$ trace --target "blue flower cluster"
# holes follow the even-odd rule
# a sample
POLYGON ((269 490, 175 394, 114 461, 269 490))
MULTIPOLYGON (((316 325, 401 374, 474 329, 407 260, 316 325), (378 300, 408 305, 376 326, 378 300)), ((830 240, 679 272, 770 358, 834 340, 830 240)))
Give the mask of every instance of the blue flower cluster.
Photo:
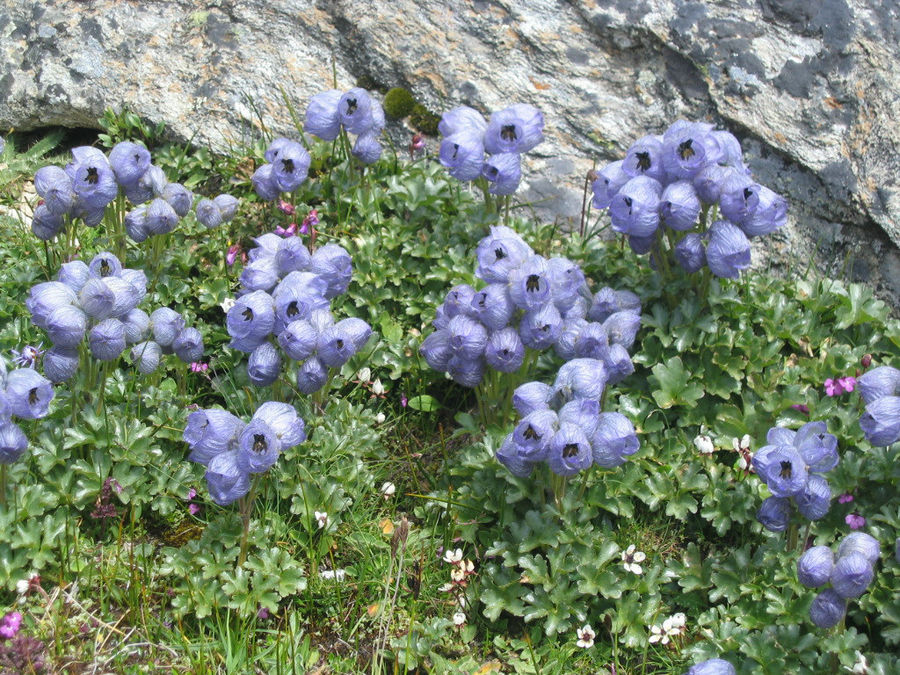
POLYGON ((540 382, 528 382, 514 390, 513 405, 522 418, 496 453, 497 458, 516 476, 527 477, 538 462, 546 461, 553 472, 561 476, 570 476, 595 464, 603 468, 612 468, 620 465, 639 449, 639 442, 633 426, 628 418, 618 412, 601 412, 600 400, 609 381, 607 368, 602 360, 591 358, 576 358, 564 364, 560 369, 552 387, 540 382))
POLYGON ((605 365, 607 382, 617 382, 632 372, 634 368, 628 353, 640 324, 640 301, 635 294, 605 288, 592 296, 579 266, 563 257, 547 259, 534 253, 517 233, 505 226, 493 226, 490 234, 479 242, 476 253, 478 261, 476 276, 488 283, 479 291, 466 284, 453 287, 438 310, 433 325, 437 330, 424 340, 419 351, 433 369, 448 372, 457 383, 474 388, 480 383, 487 368, 508 373, 517 371, 524 361, 526 349, 543 350, 552 347, 566 360, 578 357, 601 359, 605 365))
POLYGON ((693 665, 684 675, 736 675, 736 671, 733 665, 724 659, 715 658, 693 665))
POLYGON ((439 159, 442 165, 448 168, 451 176, 462 181, 470 181, 483 177, 490 184, 489 193, 497 195, 508 195, 515 192, 521 180, 521 154, 531 150, 543 140, 543 114, 532 105, 519 103, 493 113, 488 121, 477 111, 467 106, 461 106, 444 113, 438 127, 443 139, 439 152, 439 159))
POLYGON ((776 427, 770 429, 767 435, 767 444, 752 457, 753 468, 766 484, 772 494, 762 503, 756 518, 770 531, 780 532, 786 529, 790 519, 792 501, 803 516, 811 520, 818 520, 826 514, 830 507, 831 489, 823 474, 834 468, 838 463, 837 438, 828 432, 824 421, 808 422, 797 431, 776 427))
MULTIPOLYGON (((72 149, 73 160, 63 168, 51 165, 38 170, 34 177, 35 189, 43 200, 34 211, 32 231, 41 240, 50 240, 63 230, 67 219, 80 218, 87 225, 96 227, 103 219, 108 205, 122 192, 131 203, 138 206, 125 216, 125 231, 134 241, 142 242, 150 236, 171 232, 181 218, 189 213, 193 205, 193 194, 181 184, 169 182, 161 168, 152 164, 149 151, 141 145, 125 140, 112 148, 108 157, 99 149, 87 145, 72 149)), ((219 195, 214 201, 219 213, 219 223, 234 216, 238 201, 229 195, 219 195)), ((207 218, 198 210, 197 219, 209 227, 214 226, 214 218, 207 218)))
POLYGON ((294 407, 286 403, 269 401, 259 406, 249 423, 222 409, 206 409, 193 412, 189 415, 183 437, 191 449, 188 459, 208 467, 205 475, 210 495, 217 504, 226 505, 246 495, 250 489, 250 474, 263 473, 275 464, 281 452, 299 444, 306 439, 305 426, 294 407))
POLYGON ((297 373, 297 387, 301 393, 310 394, 322 388, 327 382, 329 368, 339 368, 365 345, 373 331, 363 319, 349 318, 336 322, 330 310, 330 300, 346 292, 352 275, 351 256, 340 245, 328 244, 311 253, 298 237, 285 238, 269 233, 255 239, 258 246, 248 252, 249 262, 240 275, 243 292, 228 311, 226 321, 227 331, 232 338, 231 347, 250 354, 248 368, 250 379, 256 386, 269 386, 279 377, 282 367, 282 357, 269 338, 273 335, 286 356, 301 363, 297 373))
POLYGON ((341 129, 357 136, 351 151, 353 155, 365 164, 373 164, 381 157, 382 147, 378 140, 385 126, 385 117, 382 105, 364 89, 357 87, 344 92, 334 89, 322 92, 312 97, 306 111, 304 129, 308 133, 327 141, 333 141, 339 136, 341 129))
POLYGON ((865 404, 865 412, 861 417, 859 423, 867 440, 874 446, 889 446, 900 440, 900 370, 891 366, 881 366, 868 371, 857 379, 857 386, 865 404))
POLYGON ((142 270, 125 268, 114 254, 102 251, 94 257, 88 265, 77 259, 62 265, 56 281, 39 283, 31 288, 25 303, 31 313, 33 323, 46 331, 54 346, 43 354, 44 374, 54 383, 66 381, 74 375, 79 365, 79 346, 87 336, 90 354, 100 361, 112 361, 119 357, 128 345, 135 345, 141 358, 135 357, 142 372, 152 372, 158 364, 160 352, 173 351, 188 362, 200 359, 204 349, 202 338, 196 329, 185 327, 184 319, 170 309, 158 310, 149 316, 137 306, 146 295, 147 277, 142 270), (155 342, 143 343, 152 330, 155 342))
POLYGON ((664 226, 680 237, 674 247, 674 257, 683 270, 693 273, 705 266, 717 277, 735 278, 750 265, 750 238, 770 233, 784 225, 787 219, 787 203, 785 199, 752 179, 743 159, 739 142, 730 132, 715 129, 711 124, 679 120, 670 126, 662 136, 648 135, 636 141, 628 150, 624 159, 607 165, 593 182, 593 205, 599 209, 608 208, 613 229, 628 236, 629 245, 638 254, 650 253, 662 235, 664 226), (706 213, 712 206, 724 219, 714 221, 705 232, 695 227, 701 219, 705 225, 706 213))
POLYGON ((251 181, 258 196, 267 201, 275 200, 283 192, 292 192, 296 189, 306 180, 311 160, 310 155, 300 143, 281 137, 272 142, 265 153, 266 164, 259 167, 251 177, 251 181))
POLYGON ((5 361, 0 357, 0 464, 11 464, 18 460, 27 448, 28 440, 21 428, 12 420, 13 416, 24 419, 39 419, 47 415, 50 401, 55 397, 51 382, 31 368, 20 368, 7 372, 5 361))
POLYGON ((814 599, 810 608, 810 617, 814 624, 821 628, 832 628, 845 616, 847 599, 861 597, 874 578, 874 567, 880 555, 880 544, 873 536, 860 532, 852 532, 844 537, 839 546, 836 557, 828 546, 815 546, 808 549, 797 561, 797 575, 799 582, 808 588, 821 588, 830 582, 831 587, 823 590, 814 599))

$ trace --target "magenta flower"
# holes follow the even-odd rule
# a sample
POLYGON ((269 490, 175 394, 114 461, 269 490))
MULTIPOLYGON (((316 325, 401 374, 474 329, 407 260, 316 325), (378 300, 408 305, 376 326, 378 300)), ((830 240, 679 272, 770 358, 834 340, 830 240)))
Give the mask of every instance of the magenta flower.
POLYGON ((856 530, 864 527, 866 523, 866 519, 860 515, 851 513, 846 516, 845 519, 846 524, 850 527, 851 530, 856 530))
POLYGON ((196 504, 192 503, 188 505, 188 510, 191 515, 196 515, 200 510, 200 506, 196 504))
POLYGON ((190 370, 193 372, 204 372, 208 370, 208 364, 200 362, 192 362, 190 365, 190 370))
POLYGON ((829 378, 825 380, 824 386, 827 396, 831 397, 840 395, 844 393, 848 393, 853 391, 856 385, 856 378, 852 376, 845 377, 834 379, 829 378))
POLYGON ((306 234, 311 229, 315 229, 315 227, 319 225, 319 221, 317 209, 312 209, 303 220, 300 230, 301 233, 306 234))
POLYGON ((232 244, 228 249, 226 256, 226 261, 228 266, 232 266, 235 262, 237 258, 241 255, 241 248, 240 244, 232 244))
POLYGON ((282 212, 288 215, 295 215, 295 207, 289 203, 283 200, 279 200, 278 207, 282 212))
POLYGON ((408 403, 408 399, 406 395, 402 393, 400 403, 401 403, 401 407, 407 407, 408 403))
POLYGON ((795 404, 790 406, 793 409, 808 415, 810 414, 810 410, 808 406, 804 404, 795 404))
POLYGON ((846 493, 841 495, 838 498, 838 502, 842 504, 844 503, 848 503, 854 501, 854 497, 850 494, 846 493))
POLYGON ((291 222, 287 228, 284 228, 279 225, 275 227, 274 233, 281 236, 285 238, 292 237, 296 235, 298 227, 296 222, 291 222))
POLYGON ((852 376, 846 376, 848 377, 839 378, 838 382, 845 392, 849 393, 853 391, 855 387, 856 383, 856 378, 852 376))
POLYGON ((0 637, 6 639, 10 639, 14 638, 20 629, 23 618, 20 612, 9 612, 0 621, 0 637))
POLYGON ((188 493, 187 498, 188 502, 189 501, 193 499, 197 496, 197 492, 195 488, 191 488, 188 493))

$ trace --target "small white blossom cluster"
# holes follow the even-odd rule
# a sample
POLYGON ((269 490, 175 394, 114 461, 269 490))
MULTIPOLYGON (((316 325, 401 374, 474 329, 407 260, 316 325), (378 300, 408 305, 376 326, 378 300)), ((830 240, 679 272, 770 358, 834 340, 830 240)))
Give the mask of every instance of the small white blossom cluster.
POLYGON ((635 545, 631 544, 626 550, 622 552, 622 556, 623 566, 627 572, 631 572, 638 575, 642 574, 643 570, 640 563, 646 560, 646 554, 641 551, 637 551, 635 545))
POLYGON ((584 626, 576 630, 577 639, 576 644, 579 648, 588 649, 593 647, 596 634, 590 625, 591 624, 585 624, 584 626))
POLYGON ((655 624, 650 626, 650 636, 648 640, 651 644, 658 644, 666 645, 673 639, 682 635, 686 632, 686 616, 682 613, 677 613, 672 616, 664 620, 661 626, 655 624))
POLYGON ((460 628, 466 623, 467 618, 464 610, 466 606, 465 590, 467 586, 469 577, 475 574, 473 561, 463 558, 462 548, 446 550, 442 558, 444 562, 451 565, 450 575, 451 581, 439 587, 440 591, 454 594, 457 609, 452 618, 455 627, 460 628))

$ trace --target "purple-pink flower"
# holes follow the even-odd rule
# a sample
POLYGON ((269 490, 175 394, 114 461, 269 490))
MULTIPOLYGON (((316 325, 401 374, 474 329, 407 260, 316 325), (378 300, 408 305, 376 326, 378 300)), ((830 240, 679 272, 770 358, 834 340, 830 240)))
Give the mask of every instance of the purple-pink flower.
POLYGON ((838 502, 842 504, 847 503, 854 501, 854 497, 848 493, 844 493, 838 497, 838 502))
POLYGON ((14 638, 20 629, 23 618, 20 612, 9 612, 0 621, 0 637, 6 639, 10 639, 14 638))
POLYGON ((295 215, 295 207, 289 203, 283 200, 279 200, 278 207, 281 211, 287 215, 295 215))
POLYGON ((864 517, 857 514, 851 513, 846 516, 845 519, 846 524, 849 526, 851 530, 856 530, 861 528, 865 526, 866 520, 864 517))
POLYGON ((824 386, 827 396, 831 397, 840 395, 844 393, 848 393, 853 391, 856 385, 856 378, 852 376, 847 376, 835 379, 829 378, 825 380, 824 386))
POLYGON ((241 256, 242 250, 241 245, 238 243, 231 245, 228 249, 226 256, 226 261, 228 266, 233 265, 238 257, 241 256))

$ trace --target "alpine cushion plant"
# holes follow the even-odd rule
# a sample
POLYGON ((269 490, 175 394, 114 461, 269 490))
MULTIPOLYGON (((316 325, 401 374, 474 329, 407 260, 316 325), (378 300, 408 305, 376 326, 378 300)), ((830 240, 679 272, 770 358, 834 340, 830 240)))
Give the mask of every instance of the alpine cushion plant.
POLYGON ((706 123, 678 120, 660 136, 649 135, 637 140, 627 151, 624 159, 612 163, 594 173, 592 206, 599 209, 608 209, 613 230, 627 236, 631 247, 638 255, 652 253, 652 261, 664 272, 669 271, 668 255, 689 274, 707 267, 716 277, 735 278, 750 265, 750 239, 776 230, 787 222, 787 203, 785 199, 752 179, 743 159, 739 142, 732 134, 706 123))

